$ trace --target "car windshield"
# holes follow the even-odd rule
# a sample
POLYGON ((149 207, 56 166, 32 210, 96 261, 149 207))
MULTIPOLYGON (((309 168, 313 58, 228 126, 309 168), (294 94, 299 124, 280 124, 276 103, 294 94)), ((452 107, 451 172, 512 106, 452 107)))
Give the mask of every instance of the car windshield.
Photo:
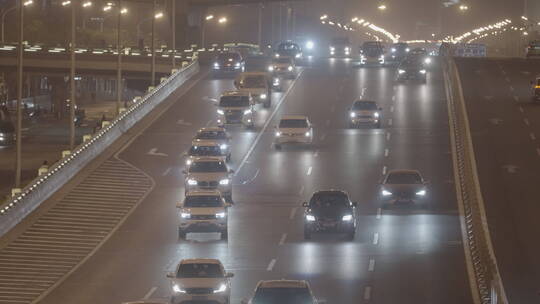
POLYGON ((373 110, 377 110, 378 108, 376 103, 375 102, 367 101, 356 101, 353 105, 353 110, 366 110, 368 111, 373 110))
POLYGON ((218 196, 207 196, 198 195, 194 196, 187 196, 184 202, 184 207, 222 207, 223 205, 221 198, 218 196))
POLYGON ((346 45, 350 43, 348 38, 346 37, 337 37, 332 39, 332 45, 346 45))
POLYGON ((220 98, 220 101, 219 106, 222 107, 248 107, 249 105, 249 96, 224 96, 220 98))
POLYGON ((291 64, 292 62, 293 61, 289 58, 276 58, 278 59, 273 59, 274 63, 281 64, 291 64))
POLYGON ((216 172, 227 172, 227 168, 224 162, 220 161, 195 161, 190 165, 189 170, 190 173, 195 173, 216 172))
POLYGON ((240 58, 239 54, 231 53, 225 53, 217 55, 216 60, 219 61, 223 62, 230 61, 236 61, 240 60, 240 58))
POLYGON ((402 68, 420 68, 422 64, 421 61, 413 59, 407 59, 402 62, 400 66, 402 68))
POLYGON ((346 194, 339 192, 324 192, 322 193, 318 193, 314 194, 310 201, 310 207, 314 208, 325 209, 342 209, 350 207, 350 203, 349 199, 346 194))
POLYGON ((421 184, 422 180, 421 176, 417 173, 412 172, 410 173, 401 172, 399 173, 390 173, 386 181, 387 184, 421 184))
POLYGON ((221 156, 221 150, 219 146, 192 146, 189 151, 189 155, 192 156, 221 156))
POLYGON ((279 50, 277 51, 298 51, 299 49, 298 45, 291 43, 283 43, 279 45, 277 49, 279 50))
POLYGON ((266 83, 266 81, 265 77, 261 75, 262 76, 255 76, 247 77, 242 80, 241 85, 242 87, 251 88, 264 88, 266 83))
POLYGON ((197 134, 196 139, 201 139, 218 140, 222 140, 227 139, 227 136, 225 132, 223 131, 201 131, 197 134))
POLYGON ((283 119, 280 121, 279 128, 307 128, 308 126, 307 121, 304 119, 283 119))
POLYGON ((253 304, 313 304, 314 302, 308 289, 306 288, 259 288, 255 293, 254 297, 252 301, 253 304))
POLYGON ((380 43, 376 42, 365 42, 362 47, 363 53, 368 56, 373 57, 375 57, 380 55, 383 53, 383 49, 380 43))
POLYGON ((178 278, 220 278, 224 276, 220 266, 218 264, 210 263, 196 263, 192 264, 184 264, 179 267, 177 275, 178 278))

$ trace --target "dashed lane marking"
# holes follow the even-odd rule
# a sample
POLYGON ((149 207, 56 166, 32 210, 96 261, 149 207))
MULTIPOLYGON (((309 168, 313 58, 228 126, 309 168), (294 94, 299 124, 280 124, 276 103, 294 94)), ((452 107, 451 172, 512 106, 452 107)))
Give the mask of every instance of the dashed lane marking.
POLYGON ((512 92, 516 91, 515 90, 513 86, 511 86, 509 87, 512 92))
POLYGON ((533 139, 533 141, 537 139, 536 138, 535 134, 531 132, 529 135, 532 141, 533 139))
POLYGON ((279 242, 279 243, 280 246, 284 245, 285 242, 287 237, 287 233, 283 233, 279 242))
POLYGON ((89 257, 110 235, 153 187, 153 181, 143 173, 128 164, 116 159, 111 159, 106 161, 48 210, 20 235, 0 250, 0 303, 36 303, 89 257), (2 282, 1 277, 13 273, 9 284, 2 282))
POLYGON ((384 156, 387 157, 388 157, 389 153, 389 149, 386 148, 384 152, 384 156))
POLYGON ((368 286, 364 288, 364 293, 363 297, 365 301, 369 301, 371 298, 371 288, 372 287, 368 286))
POLYGON ((390 112, 394 112, 394 106, 391 106, 390 108, 390 112))
POLYGON ((522 113, 524 113, 524 110, 522 106, 519 106, 519 111, 522 113))
POLYGON ((298 208, 297 207, 293 207, 291 210, 291 212, 289 218, 290 220, 294 219, 296 212, 298 208))
POLYGON ((276 259, 272 259, 269 263, 268 268, 267 266, 267 271, 272 271, 274 266, 275 266, 276 262, 276 259))
POLYGON ((523 120, 526 125, 529 126, 530 124, 529 120, 526 118, 523 119, 523 120))
POLYGON ((513 96, 515 102, 519 102, 519 97, 517 96, 513 96))
POLYGON ((312 173, 312 166, 310 166, 307 171, 306 174, 308 176, 310 176, 312 173))
POLYGON ((382 208, 378 208, 377 210, 376 219, 381 219, 382 215, 382 208))
POLYGON ((304 185, 302 185, 299 191, 299 195, 303 195, 305 189, 304 185))
POLYGON ((373 272, 375 268, 375 258, 374 260, 373 258, 369 260, 368 270, 369 272, 373 272))
POLYGON ((389 141, 391 137, 391 135, 388 131, 386 134, 386 140, 389 141))
POLYGON ((393 122, 393 120, 391 117, 388 121, 388 125, 391 126, 392 126, 393 122))
POLYGON ((157 289, 157 287, 152 287, 145 295, 143 298, 143 300, 148 300, 154 293, 157 289))
POLYGON ((373 235, 372 245, 373 243, 373 245, 377 245, 379 241, 379 233, 375 232, 373 235))
POLYGON ((383 166, 382 173, 382 175, 386 175, 387 170, 387 166, 383 166))

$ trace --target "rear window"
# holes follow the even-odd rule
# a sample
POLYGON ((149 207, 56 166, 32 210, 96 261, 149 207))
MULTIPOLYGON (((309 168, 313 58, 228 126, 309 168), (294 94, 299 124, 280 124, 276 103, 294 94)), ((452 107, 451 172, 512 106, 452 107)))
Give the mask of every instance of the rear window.
POLYGON ((308 124, 306 120, 304 119, 284 119, 280 121, 279 127, 282 128, 307 128, 308 126, 308 124))
POLYGON ((356 101, 353 105, 353 110, 377 110, 378 108, 376 103, 375 102, 365 101, 356 101))
POLYGON ((190 196, 186 197, 184 204, 185 207, 222 207, 223 205, 222 201, 219 196, 202 196, 196 195, 198 196, 190 196))
POLYGON ((249 97, 247 96, 224 96, 220 98, 220 101, 219 106, 224 107, 245 107, 249 106, 249 97))

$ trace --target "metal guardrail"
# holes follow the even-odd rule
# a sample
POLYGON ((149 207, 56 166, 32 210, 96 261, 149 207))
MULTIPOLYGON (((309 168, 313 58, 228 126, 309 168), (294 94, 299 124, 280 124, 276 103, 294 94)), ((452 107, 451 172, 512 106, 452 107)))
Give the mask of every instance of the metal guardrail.
POLYGON ((142 119, 174 91, 199 71, 198 61, 193 61, 189 65, 173 74, 118 116, 107 126, 103 128, 89 139, 78 146, 69 154, 50 167, 46 174, 39 176, 22 189, 21 193, 12 198, 0 206, 0 236, 4 235, 54 193, 68 182, 91 161, 99 155, 123 134, 129 131, 132 126, 142 119))
POLYGON ((498 268, 489 231, 477 170, 474 151, 459 73, 453 59, 448 57, 444 62, 444 74, 448 105, 451 141, 457 195, 465 254, 471 289, 475 303, 490 304, 507 304, 508 302, 498 268))

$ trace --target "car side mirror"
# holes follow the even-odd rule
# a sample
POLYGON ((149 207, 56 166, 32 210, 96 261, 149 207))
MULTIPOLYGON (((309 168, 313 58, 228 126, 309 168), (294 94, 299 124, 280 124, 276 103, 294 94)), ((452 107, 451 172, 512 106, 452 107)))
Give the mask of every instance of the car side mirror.
POLYGON ((231 278, 234 277, 234 273, 226 273, 225 277, 227 278, 231 278))
POLYGON ((174 272, 168 272, 166 275, 167 278, 175 278, 175 276, 174 272))
POLYGON ((309 206, 308 202, 303 202, 302 205, 304 207, 309 207, 309 206))

